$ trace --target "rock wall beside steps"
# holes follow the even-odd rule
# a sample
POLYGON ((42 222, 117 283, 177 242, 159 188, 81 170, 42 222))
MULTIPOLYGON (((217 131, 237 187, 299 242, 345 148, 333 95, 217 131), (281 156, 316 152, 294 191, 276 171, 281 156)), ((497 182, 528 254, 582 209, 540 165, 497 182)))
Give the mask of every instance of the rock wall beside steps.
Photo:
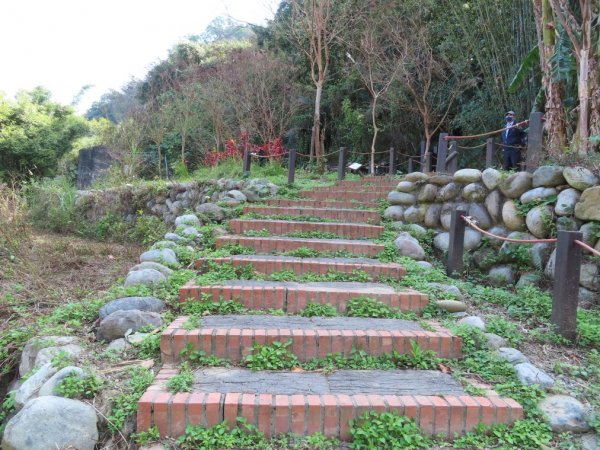
MULTIPOLYGON (((584 167, 541 166, 532 174, 527 172, 507 173, 490 168, 482 171, 475 169, 462 169, 452 175, 415 173, 407 174, 387 197, 390 205, 385 211, 384 216, 400 224, 418 224, 437 231, 433 244, 438 251, 445 252, 448 247, 451 212, 456 209, 463 210, 476 221, 479 227, 499 235, 525 239, 546 238, 554 236, 557 230, 581 230, 586 243, 600 251, 600 179, 584 167)), ((488 241, 485 246, 481 234, 468 228, 465 238, 465 249, 471 252, 472 264, 490 273, 490 281, 498 285, 515 283, 520 275, 519 284, 539 283, 542 270, 551 279, 554 275, 554 244, 539 243, 529 246, 527 250, 519 249, 519 244, 513 244, 488 241), (531 268, 530 272, 516 269, 516 263, 525 263, 531 268)), ((599 297, 591 291, 600 291, 600 270, 593 260, 587 259, 582 268, 580 296, 587 298, 599 297)))

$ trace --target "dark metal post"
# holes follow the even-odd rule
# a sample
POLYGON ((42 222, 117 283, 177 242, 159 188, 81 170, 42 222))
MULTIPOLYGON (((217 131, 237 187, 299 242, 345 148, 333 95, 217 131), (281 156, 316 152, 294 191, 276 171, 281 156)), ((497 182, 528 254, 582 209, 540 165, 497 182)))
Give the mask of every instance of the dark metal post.
POLYGON ((292 147, 289 151, 288 160, 288 185, 293 185, 295 180, 295 176, 296 156, 296 149, 292 147))
POLYGON ((465 233, 465 223, 461 216, 466 215, 466 212, 461 210, 452 210, 450 230, 449 245, 447 259, 446 272, 449 277, 455 272, 460 272, 463 267, 464 235, 465 233))
POLYGON ((543 128, 542 123, 543 113, 539 112, 535 112, 530 115, 529 121, 528 140, 526 160, 526 171, 533 172, 538 167, 543 155, 542 141, 543 137, 543 128))
POLYGON ((485 168, 489 168, 493 167, 494 163, 495 146, 495 138, 491 137, 493 138, 488 138, 486 142, 486 159, 485 168))
POLYGON ((573 340, 576 336, 576 322, 579 288, 580 271, 582 256, 581 247, 573 241, 583 239, 582 233, 577 231, 558 231, 557 244, 554 272, 555 270, 552 310, 551 323, 555 325, 558 333, 569 340, 573 340))
POLYGON ((425 149, 426 145, 425 141, 421 140, 420 143, 420 162, 421 168, 419 169, 423 172, 427 172, 427 163, 425 153, 425 149))
POLYGON ((396 174, 396 154, 395 149, 394 147, 390 147, 389 152, 389 175, 393 175, 392 176, 396 174))
POLYGON ((448 141, 446 139, 449 133, 440 133, 438 143, 438 147, 436 169, 436 173, 446 173, 446 161, 448 145, 448 141))
POLYGON ((458 169, 458 156, 457 151, 458 147, 456 141, 451 141, 449 145, 448 154, 449 152, 447 159, 448 163, 446 169, 449 174, 453 175, 458 169))
POLYGON ((243 175, 245 176, 249 176, 250 174, 251 160, 251 154, 250 150, 247 145, 246 145, 244 149, 243 162, 243 175))
POLYGON ((339 153, 338 166, 338 180, 342 180, 345 178, 346 162, 347 164, 346 153, 346 148, 344 147, 340 147, 339 153))
POLYGON ((414 171, 413 168, 413 159, 414 158, 410 157, 408 159, 408 166, 407 173, 412 173, 414 171))

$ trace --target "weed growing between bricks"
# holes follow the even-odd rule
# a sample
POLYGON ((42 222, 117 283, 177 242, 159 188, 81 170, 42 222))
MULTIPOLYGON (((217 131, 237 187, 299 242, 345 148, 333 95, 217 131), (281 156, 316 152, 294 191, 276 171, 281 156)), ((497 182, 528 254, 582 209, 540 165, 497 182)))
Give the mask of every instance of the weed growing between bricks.
POLYGON ((305 215, 298 215, 274 214, 265 215, 256 213, 248 213, 241 217, 243 219, 273 220, 295 221, 325 223, 342 223, 345 221, 342 220, 305 215))

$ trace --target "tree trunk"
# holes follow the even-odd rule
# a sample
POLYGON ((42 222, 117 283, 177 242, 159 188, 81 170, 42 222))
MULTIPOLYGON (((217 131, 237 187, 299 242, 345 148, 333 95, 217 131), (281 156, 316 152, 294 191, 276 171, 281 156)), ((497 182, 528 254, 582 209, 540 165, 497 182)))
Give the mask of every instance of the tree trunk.
POLYGON ((316 160, 317 165, 321 167, 322 161, 321 129, 320 108, 322 94, 323 84, 319 81, 316 85, 316 89, 314 113, 312 134, 311 139, 311 149, 309 162, 313 163, 313 155, 316 160))
POLYGON ((185 149, 186 137, 186 133, 182 133, 181 153, 181 160, 184 167, 187 167, 185 159, 185 149))
POLYGON ((158 170, 159 178, 163 177, 162 176, 162 161, 161 146, 161 142, 157 142, 156 145, 157 145, 158 159, 158 170))
MULTIPOLYGON (((600 48, 596 57, 594 54, 590 59, 589 72, 592 76, 590 77, 589 98, 594 99, 600 99, 600 77, 596 74, 600 74, 600 48)), ((600 135, 600 101, 592 101, 590 107, 590 128, 589 132, 590 136, 600 135)))
POLYGON ((545 90, 545 127, 548 138, 548 153, 552 156, 557 156, 561 154, 567 146, 566 125, 566 120, 564 106, 564 85, 562 81, 558 82, 554 81, 551 72, 550 59, 554 53, 555 39, 552 10, 549 0, 534 0, 534 11, 536 18, 536 23, 538 34, 538 43, 540 52, 540 64, 542 72, 542 84, 545 90))
POLYGON ((583 155, 587 154, 589 145, 589 118, 590 114, 589 107, 589 49, 581 49, 580 58, 578 82, 579 111, 576 138, 574 144, 579 155, 583 155))
POLYGON ((373 135, 371 147, 370 164, 370 173, 375 176, 375 163, 376 141, 379 130, 376 123, 376 116, 377 96, 374 96, 372 104, 372 117, 373 135))

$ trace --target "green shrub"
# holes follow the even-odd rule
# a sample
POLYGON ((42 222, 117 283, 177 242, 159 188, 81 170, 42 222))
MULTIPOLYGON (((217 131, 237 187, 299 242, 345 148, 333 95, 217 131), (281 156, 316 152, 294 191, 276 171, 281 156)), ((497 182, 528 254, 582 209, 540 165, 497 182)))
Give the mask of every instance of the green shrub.
POLYGON ((334 317, 338 315, 336 308, 334 306, 327 304, 322 304, 309 302, 303 311, 299 314, 304 317, 334 317))
POLYGON ((76 399, 91 399, 95 397, 97 393, 101 391, 105 384, 103 380, 93 374, 86 374, 82 377, 74 371, 73 373, 62 380, 59 384, 56 389, 64 397, 76 399))
POLYGON ((243 361, 244 365, 255 371, 262 370, 281 370, 290 369, 294 367, 299 366, 299 362, 296 356, 287 349, 293 344, 291 340, 284 343, 276 341, 269 345, 254 344, 252 354, 245 357, 243 361))
POLYGON ((350 422, 350 433, 353 438, 349 448, 358 450, 369 449, 375 450, 384 449, 395 449, 414 450, 430 448, 432 443, 430 439, 424 436, 419 428, 413 419, 388 412, 378 413, 374 411, 367 411, 357 419, 350 422))
POLYGON ((141 243, 145 246, 148 246, 158 241, 163 239, 165 233, 169 232, 169 228, 159 217, 142 215, 138 214, 128 234, 129 239, 135 242, 141 243))
POLYGON ((166 386, 167 390, 172 393, 185 392, 190 392, 192 389, 195 380, 194 376, 187 363, 185 363, 180 365, 178 374, 173 376, 167 381, 166 386))
POLYGON ((80 228, 80 224, 77 217, 75 205, 76 201, 76 190, 74 186, 70 185, 66 179, 59 177, 54 179, 45 179, 41 181, 32 181, 24 190, 31 219, 36 226, 40 228, 56 232, 74 232, 80 228))

